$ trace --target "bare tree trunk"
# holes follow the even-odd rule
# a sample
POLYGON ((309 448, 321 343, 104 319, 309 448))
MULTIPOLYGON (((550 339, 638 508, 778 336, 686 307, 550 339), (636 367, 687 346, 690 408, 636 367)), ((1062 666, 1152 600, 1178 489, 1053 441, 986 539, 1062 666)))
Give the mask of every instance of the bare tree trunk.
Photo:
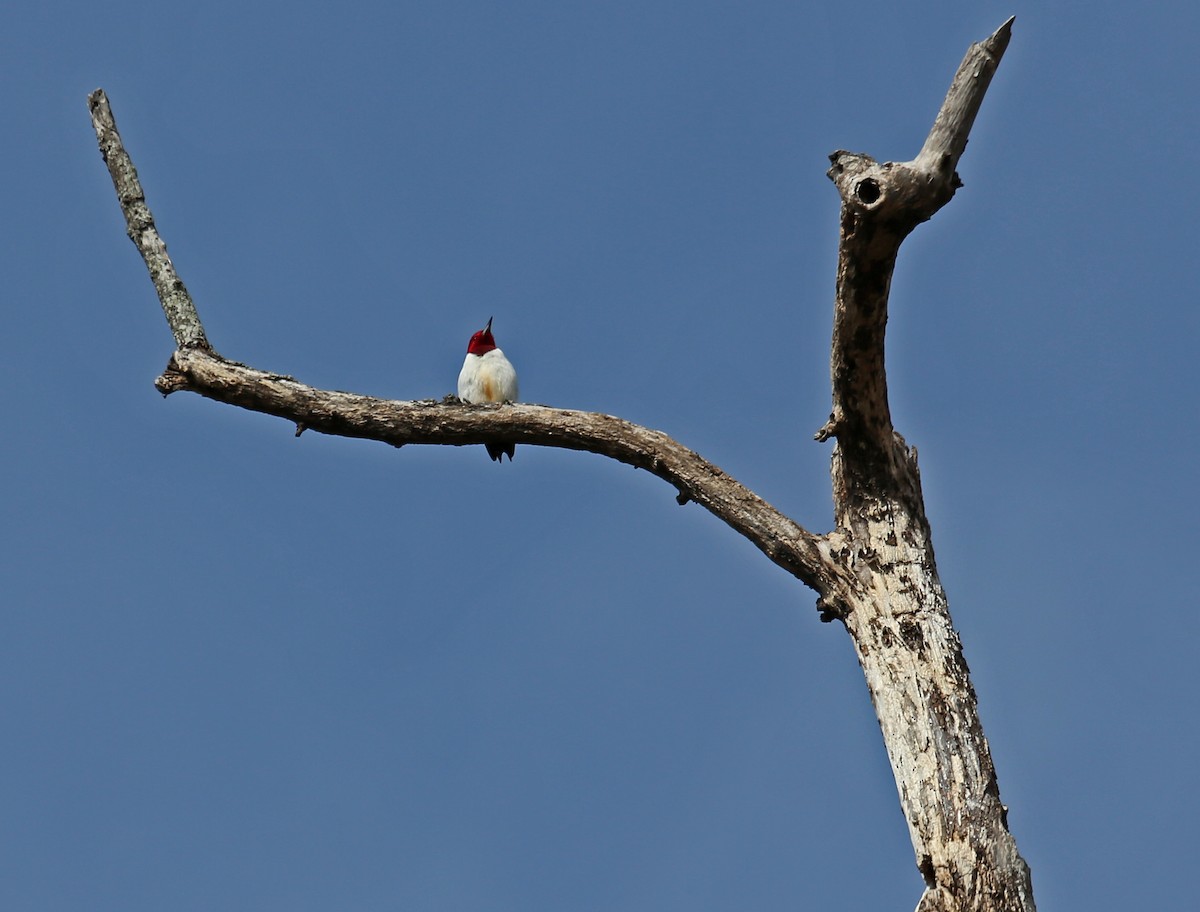
POLYGON ((977 701, 936 568, 929 524, 925 515, 916 453, 891 426, 884 363, 884 340, 890 282, 899 246, 908 233, 944 205, 961 185, 955 169, 987 87, 1011 36, 1011 19, 991 37, 969 49, 921 152, 913 162, 880 164, 865 155, 834 152, 829 174, 843 197, 832 359, 833 413, 817 438, 836 437, 833 470, 836 526, 845 541, 837 553, 857 578, 841 615, 852 638, 879 720, 926 889, 919 910, 1032 910, 1034 906, 1029 872, 1009 832, 989 749, 977 712, 977 701))
POLYGON ((1009 831, 968 670, 939 579, 921 489, 916 454, 892 427, 887 394, 884 348, 888 292, 902 239, 951 199, 960 183, 955 169, 988 86, 1011 36, 1011 18, 992 36, 969 49, 923 148, 911 163, 878 163, 866 155, 835 152, 829 174, 842 197, 840 245, 831 366, 834 410, 816 439, 836 439, 832 466, 836 529, 822 536, 807 531, 713 465, 664 434, 606 415, 524 404, 470 406, 457 400, 399 402, 319 389, 222 358, 211 348, 191 299, 168 256, 102 90, 89 96, 92 121, 131 235, 147 266, 178 346, 157 386, 165 394, 183 390, 292 421, 296 428, 390 443, 461 445, 503 441, 588 450, 649 471, 676 487, 680 505, 694 500, 758 546, 771 560, 817 592, 822 620, 841 620, 852 638, 876 710, 925 887, 917 912, 1034 912, 1030 874, 1009 831))

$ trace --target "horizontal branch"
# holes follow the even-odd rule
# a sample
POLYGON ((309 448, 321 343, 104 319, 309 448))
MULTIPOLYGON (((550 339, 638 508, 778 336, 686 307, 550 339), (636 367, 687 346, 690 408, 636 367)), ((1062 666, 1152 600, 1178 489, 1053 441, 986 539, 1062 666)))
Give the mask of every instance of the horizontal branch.
POLYGON ((296 424, 298 433, 309 429, 326 434, 375 440, 398 447, 408 444, 468 445, 504 441, 592 452, 650 472, 678 489, 678 502, 695 501, 752 542, 775 563, 820 593, 826 613, 837 614, 832 604, 840 600, 846 584, 845 572, 830 554, 827 540, 804 529, 717 467, 663 433, 609 415, 528 404, 468 405, 451 396, 444 400, 399 401, 313 388, 286 376, 266 372, 232 362, 202 349, 177 350, 156 385, 164 395, 184 389, 220 402, 283 418, 296 424))

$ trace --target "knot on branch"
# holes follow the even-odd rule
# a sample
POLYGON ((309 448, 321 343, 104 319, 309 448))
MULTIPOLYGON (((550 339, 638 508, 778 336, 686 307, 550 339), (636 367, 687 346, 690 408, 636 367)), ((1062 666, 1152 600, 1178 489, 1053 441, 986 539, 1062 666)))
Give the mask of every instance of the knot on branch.
POLYGON ((917 162, 878 162, 868 155, 840 150, 830 156, 832 165, 827 174, 837 187, 843 201, 844 221, 849 217, 852 225, 856 227, 860 219, 870 218, 888 225, 891 234, 902 237, 922 222, 926 221, 951 198, 961 182, 955 172, 944 173, 937 169, 929 170, 919 167, 917 162))
POLYGON ((814 435, 814 439, 818 442, 825 442, 838 435, 840 421, 835 413, 831 413, 828 420, 825 423, 814 435))
POLYGON ((848 607, 843 603, 836 601, 828 596, 822 596, 817 600, 816 607, 818 611, 820 623, 828 623, 838 620, 845 620, 848 613, 848 607))
POLYGON ((190 389, 190 383, 186 374, 181 370, 175 354, 172 354, 167 366, 162 374, 154 380, 154 384, 157 390, 165 397, 176 392, 190 389))

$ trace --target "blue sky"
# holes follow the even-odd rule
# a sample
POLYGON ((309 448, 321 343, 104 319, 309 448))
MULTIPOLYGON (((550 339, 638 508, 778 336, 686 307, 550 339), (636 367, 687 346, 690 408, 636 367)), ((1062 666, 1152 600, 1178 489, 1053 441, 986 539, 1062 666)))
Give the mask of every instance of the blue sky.
POLYGON ((152 388, 172 345, 143 266, 129 243, 87 119, 86 93, 104 86, 167 242, 219 352, 318 385, 401 399, 451 393, 469 335, 490 316, 529 401, 614 413, 673 434, 817 532, 830 526, 829 447, 810 440, 829 412, 828 357, 838 204, 825 157, 839 147, 897 160, 916 154, 965 48, 1015 13, 1014 36, 959 168, 966 187, 904 245, 893 285, 888 376, 897 428, 918 448, 941 573, 974 676, 1012 825, 1043 909, 1179 908, 1193 893, 1197 695, 1190 651, 1200 635, 1194 578, 1199 320, 1191 266, 1196 257, 1197 11, 1178 4, 865 2, 854 9, 790 2, 191 4, 45 3, 6 13, 0 35, 7 185, 0 456, 0 907, 9 910, 740 910, 913 908, 921 887, 876 723, 845 631, 818 622, 812 595, 710 516, 647 475, 587 454, 521 447, 513 464, 491 465, 481 448, 403 448, 293 433, 283 422, 152 388))

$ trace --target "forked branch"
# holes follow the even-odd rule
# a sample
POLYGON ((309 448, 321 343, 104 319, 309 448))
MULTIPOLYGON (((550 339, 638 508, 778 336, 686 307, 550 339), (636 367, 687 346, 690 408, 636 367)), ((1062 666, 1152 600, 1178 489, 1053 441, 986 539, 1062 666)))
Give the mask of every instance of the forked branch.
POLYGON ((832 154, 829 175, 842 198, 831 368, 833 407, 828 423, 816 434, 818 440, 837 437, 834 483, 839 525, 849 524, 853 507, 876 496, 903 497, 911 508, 920 508, 915 459, 893 431, 888 400, 884 342, 892 275, 900 245, 910 232, 945 205, 961 185, 956 169, 981 103, 1011 36, 1011 18, 992 35, 968 49, 920 153, 910 162, 878 162, 869 155, 840 150, 832 154))
POLYGON ((148 206, 135 169, 121 139, 106 94, 98 89, 88 97, 92 122, 133 242, 146 264, 178 348, 156 385, 165 394, 185 389, 215 400, 287 419, 303 430, 382 441, 396 447, 408 444, 466 445, 502 441, 588 451, 649 471, 677 488, 679 504, 694 500, 751 541, 775 563, 818 592, 822 606, 838 601, 840 565, 830 557, 826 539, 807 531, 711 463, 664 434, 612 416, 526 404, 470 406, 451 396, 441 401, 394 401, 310 387, 291 378, 251 368, 222 358, 212 350, 191 297, 175 271, 148 206))

